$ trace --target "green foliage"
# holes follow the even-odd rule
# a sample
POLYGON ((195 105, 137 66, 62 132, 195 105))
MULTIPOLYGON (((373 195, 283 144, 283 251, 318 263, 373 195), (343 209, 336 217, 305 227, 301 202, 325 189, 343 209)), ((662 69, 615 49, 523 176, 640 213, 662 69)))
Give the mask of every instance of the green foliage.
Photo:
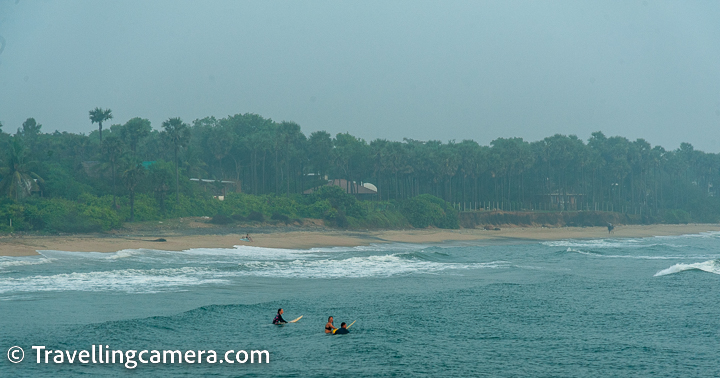
POLYGON ((698 194, 697 191, 695 196, 689 199, 687 206, 683 209, 690 213, 689 214, 692 222, 710 223, 716 223, 720 222, 720 198, 716 197, 707 198, 704 194, 698 194))
POLYGON ((172 186, 175 177, 173 164, 160 160, 149 166, 148 171, 148 179, 144 181, 148 188, 144 191, 153 193, 155 198, 159 205, 160 213, 164 215, 167 211, 166 198, 172 186))
POLYGON ((119 129, 120 137, 130 148, 134 154, 137 150, 137 147, 141 140, 149 135, 152 129, 150 121, 146 119, 136 117, 131 119, 119 129))
MULTIPOLYGON (((164 218, 160 212, 159 205, 155 198, 145 194, 140 194, 135 197, 134 210, 134 216, 136 221, 143 221, 160 220, 164 218)), ((125 217, 124 219, 129 219, 129 217, 125 217)), ((124 208, 127 209, 127 206, 124 208)), ((122 213, 126 214, 125 212, 122 213)))
POLYGON ((290 222, 290 218, 286 215, 278 213, 273 213, 272 217, 271 215, 271 220, 280 221, 286 223, 286 224, 290 222))
POLYGON ((448 228, 452 229, 459 228, 457 211, 448 205, 448 203, 434 196, 428 194, 424 194, 404 201, 401 207, 401 212, 407 219, 412 226, 416 228, 426 228, 430 226, 441 228, 448 228))
POLYGON ((37 123, 34 118, 29 118, 23 122, 21 132, 24 137, 32 137, 37 136, 40 132, 42 125, 37 123))
POLYGON ((266 214, 270 214, 272 215, 277 214, 292 218, 296 218, 300 204, 292 198, 284 196, 266 196, 267 206, 266 214))
POLYGON ((691 222, 692 220, 690 213, 680 209, 672 209, 664 211, 663 216, 665 223, 672 224, 686 224, 691 222))
POLYGON ((148 186, 144 189, 149 192, 166 191, 170 190, 170 187, 173 183, 175 176, 173 164, 162 160, 158 160, 150 165, 147 169, 148 180, 144 183, 148 186))
POLYGON ((103 123, 113 118, 110 109, 96 108, 89 112, 90 120, 99 127, 88 135, 63 132, 43 133, 40 123, 29 117, 12 137, 0 130, 0 195, 7 199, 0 203, 0 232, 39 230, 103 230, 119 226, 117 219, 157 220, 176 217, 221 215, 233 220, 282 221, 303 218, 324 219, 329 226, 365 228, 384 227, 457 227, 457 211, 449 203, 462 204, 458 208, 474 210, 488 205, 506 210, 573 211, 590 208, 621 213, 629 221, 680 223, 684 222, 720 222, 720 154, 699 152, 686 142, 672 152, 641 139, 633 140, 595 132, 586 142, 574 135, 554 135, 532 143, 519 138, 497 138, 487 147, 468 139, 461 142, 364 140, 345 132, 334 136, 321 130, 306 137, 294 122, 277 122, 250 112, 221 118, 207 117, 187 125, 178 118, 170 118, 162 124, 162 131, 153 130, 148 119, 136 118, 103 129, 103 123), (357 186, 345 189, 327 185, 329 179, 342 179, 352 183, 374 183, 378 194, 352 193, 357 186), (213 183, 193 181, 189 178, 210 179, 213 183), (301 194, 310 188, 319 188, 309 195, 301 194), (559 205, 561 196, 572 196, 561 203, 573 205, 559 205), (224 195, 224 202, 212 197, 224 195))
POLYGON ((20 204, 13 201, 5 199, 5 200, 0 201, 0 232, 27 231, 35 229, 30 221, 32 214, 37 211, 35 208, 26 204, 20 204))
MULTIPOLYGON (((16 136, 9 141, 7 152, 7 162, 6 166, 0 168, 0 175, 4 176, 0 182, 0 193, 19 200, 32 195, 33 192, 39 192, 44 181, 41 177, 31 170, 32 163, 27 161, 31 154, 24 144, 23 140, 16 136)), ((28 119, 24 126, 31 120, 34 126, 35 119, 28 119)))
POLYGON ((207 196, 197 195, 192 197, 181 194, 178 202, 174 196, 170 196, 167 201, 168 213, 166 217, 171 218, 175 218, 195 216, 208 216, 221 213, 222 202, 207 196))
POLYGON ((367 216, 364 218, 356 218, 352 217, 348 218, 350 228, 380 229, 391 229, 406 228, 410 225, 406 217, 402 215, 400 211, 388 209, 384 210, 369 211, 367 216))
POLYGON ((221 211, 227 214, 238 215, 245 217, 248 217, 252 212, 256 212, 262 214, 270 215, 272 210, 270 208, 268 198, 270 196, 256 196, 240 193, 232 193, 225 197, 225 200, 220 203, 222 207, 221 211))
POLYGON ((5 202, 0 205, 0 231, 22 231, 41 230, 53 232, 92 232, 105 231, 122 226, 119 216, 108 207, 95 205, 97 198, 86 193, 81 200, 77 202, 60 199, 32 199, 22 204, 5 202), (13 219, 13 225, 10 229, 9 219, 13 219))
POLYGON ((327 200, 333 208, 341 214, 354 217, 364 217, 366 214, 366 210, 362 207, 354 196, 349 194, 343 189, 337 186, 322 186, 313 192, 310 197, 310 202, 315 202, 323 200, 327 200))
POLYGON ((319 200, 303 207, 301 212, 300 212, 299 216, 306 218, 323 219, 329 219, 332 217, 334 217, 337 212, 332 206, 329 200, 323 199, 324 200, 319 200))
POLYGON ((265 220, 265 218, 263 214, 259 212, 255 211, 252 211, 247 217, 246 219, 249 221, 264 222, 265 220))
POLYGON ((90 185, 79 181, 73 176, 71 172, 66 169, 60 164, 56 162, 49 162, 44 166, 42 176, 49 178, 44 181, 44 196, 63 198, 73 200, 77 199, 82 193, 94 193, 95 189, 90 185))
POLYGON ((113 118, 111 109, 104 109, 97 107, 89 112, 89 117, 92 123, 98 123, 99 127, 99 138, 102 142, 102 123, 113 118))
POLYGON ((225 225, 230 224, 234 222, 234 219, 225 215, 221 214, 217 214, 211 219, 210 223, 222 225, 225 225))

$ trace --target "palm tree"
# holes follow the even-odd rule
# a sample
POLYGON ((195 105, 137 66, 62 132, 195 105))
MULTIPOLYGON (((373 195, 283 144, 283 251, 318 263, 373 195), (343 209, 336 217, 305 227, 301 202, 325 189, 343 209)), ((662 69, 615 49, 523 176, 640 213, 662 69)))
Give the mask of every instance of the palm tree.
POLYGON ((211 151, 213 156, 217 159, 219 168, 219 179, 221 180, 225 179, 223 168, 223 160, 230 152, 233 146, 233 138, 234 136, 229 128, 221 125, 208 129, 206 144, 206 147, 211 151))
POLYGON ((130 162, 127 169, 123 171, 122 178, 124 183, 126 187, 130 193, 130 222, 134 222, 134 207, 135 191, 136 187, 140 182, 142 178, 145 174, 145 169, 141 163, 137 161, 133 162, 130 162))
POLYGON ((146 119, 136 117, 129 120, 125 125, 120 128, 120 136, 129 146, 136 157, 137 147, 141 140, 149 135, 152 129, 150 121, 146 119))
POLYGON ((330 161, 329 157, 331 156, 333 147, 332 135, 325 131, 316 131, 311 134, 308 140, 308 145, 310 161, 313 169, 313 173, 319 174, 319 177, 323 177, 328 171, 330 167, 330 161))
POLYGON ((119 159, 123 152, 123 145, 121 140, 116 135, 111 135, 103 142, 102 147, 105 154, 111 167, 111 171, 113 183, 113 208, 117 210, 116 197, 116 167, 119 159))
POLYGON ((32 192, 40 189, 39 185, 44 183, 43 179, 38 175, 30 170, 29 163, 25 160, 27 156, 27 151, 18 138, 12 138, 9 145, 7 166, 3 167, 0 172, 4 178, 0 183, 0 190, 10 198, 14 197, 17 202, 23 197, 30 196, 32 192))
POLYGON ((179 204, 179 164, 178 155, 180 148, 184 148, 188 145, 190 138, 190 130, 187 124, 183 123, 180 118, 171 118, 161 124, 164 129, 163 134, 166 141, 172 145, 174 150, 174 158, 176 174, 176 200, 179 204))
POLYGON ((97 107, 89 112, 89 117, 92 124, 97 123, 99 124, 99 133, 100 141, 102 144, 102 123, 113 118, 111 109, 102 109, 97 107))

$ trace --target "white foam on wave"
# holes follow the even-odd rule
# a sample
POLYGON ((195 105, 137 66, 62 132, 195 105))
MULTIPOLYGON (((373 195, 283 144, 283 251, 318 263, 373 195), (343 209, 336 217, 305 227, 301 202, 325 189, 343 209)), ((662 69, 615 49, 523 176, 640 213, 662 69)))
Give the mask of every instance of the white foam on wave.
POLYGON ((684 271, 691 270, 699 270, 707 272, 716 274, 720 274, 720 263, 716 260, 711 260, 703 262, 698 263, 686 264, 682 263, 676 264, 668 268, 657 272, 654 276, 662 276, 677 273, 684 271))
POLYGON ((320 257, 334 253, 351 253, 358 252, 362 253, 408 251, 426 249, 428 245, 394 243, 380 243, 363 246, 345 247, 328 247, 304 249, 269 248, 243 245, 236 245, 232 249, 212 248, 200 248, 168 253, 182 254, 186 256, 204 256, 240 257, 244 259, 263 260, 285 260, 301 258, 320 257))
POLYGON ((286 258, 295 256, 308 254, 310 251, 295 249, 269 248, 259 247, 253 246, 237 245, 232 248, 202 248, 190 249, 177 252, 168 252, 171 253, 179 253, 188 256, 231 256, 235 257, 240 256, 248 258, 286 258))
POLYGON ((271 249, 265 248, 242 246, 237 246, 233 248, 201 248, 178 251, 171 251, 148 249, 130 249, 107 253, 93 252, 74 252, 50 250, 37 251, 46 258, 70 264, 84 261, 91 264, 113 265, 118 264, 140 264, 144 266, 201 265, 205 266, 219 264, 237 264, 238 262, 260 260, 288 260, 313 256, 313 254, 301 253, 296 250, 271 249))
POLYGON ((8 268, 13 267, 44 264, 54 261, 54 259, 50 258, 34 256, 24 257, 0 257, 0 271, 4 270, 8 268))
POLYGON ((703 255, 693 255, 671 256, 659 256, 637 255, 607 255, 599 253, 585 251, 572 248, 568 248, 566 252, 573 252, 589 256, 601 258, 622 258, 629 259, 652 260, 669 260, 676 259, 699 258, 711 258, 717 256, 703 255))
MULTIPOLYGON (((35 269, 20 276, 24 272, 7 272, 9 278, 0 280, 0 294, 64 291, 113 291, 139 293, 180 290, 189 286, 237 283, 244 277, 260 277, 323 279, 340 278, 385 277, 415 274, 437 274, 444 271, 479 269, 513 268, 508 261, 495 261, 479 263, 453 262, 446 254, 438 262, 421 252, 430 245, 411 245, 399 243, 389 243, 355 247, 315 248, 306 250, 266 248, 250 246, 236 246, 232 248, 199 248, 180 251, 168 251, 148 249, 129 249, 111 253, 89 252, 73 252, 50 250, 39 251, 43 256, 25 260, 9 259, 6 265, 36 264, 57 261, 44 275, 44 269, 35 269)), ((0 274, 2 265, 5 260, 0 259, 0 274)))
POLYGON ((133 250, 130 249, 126 250, 121 250, 117 252, 79 252, 55 250, 38 250, 37 252, 45 258, 56 260, 112 260, 132 257, 143 253, 143 249, 133 250))
POLYGON ((0 296, 0 301, 20 301, 30 299, 32 299, 32 295, 24 294, 26 295, 14 295, 4 296, 0 296))
POLYGON ((372 243, 368 245, 349 247, 321 247, 304 250, 309 253, 322 253, 345 252, 391 252, 402 251, 406 252, 411 251, 422 250, 431 247, 431 245, 425 244, 392 243, 372 243))
POLYGON ((687 247, 687 245, 669 243, 668 241, 699 238, 708 239, 715 239, 720 238, 720 231, 710 231, 698 233, 678 235, 656 236, 641 238, 601 239, 582 240, 576 239, 570 239, 555 241, 547 241, 540 243, 547 246, 556 247, 601 248, 645 248, 657 246, 662 246, 674 248, 680 248, 687 247))
POLYGON ((664 246, 676 248, 680 248, 685 246, 668 243, 649 243, 650 239, 648 238, 644 238, 640 239, 604 239, 582 240, 570 240, 550 241, 542 242, 543 245, 553 247, 564 247, 587 248, 599 249, 608 248, 647 248, 657 246, 664 246))
POLYGON ((692 234, 672 235, 659 236, 655 236, 654 238, 663 239, 676 239, 699 238, 720 238, 720 231, 708 231, 704 232, 696 233, 692 234))
POLYGON ((178 251, 170 251, 150 249, 129 249, 111 253, 89 252, 74 252, 50 250, 39 251, 45 258, 64 261, 81 260, 89 260, 108 263, 128 262, 158 265, 171 264, 194 264, 198 265, 231 264, 243 263, 255 261, 283 261, 325 257, 337 253, 360 253, 387 252, 421 250, 428 247, 423 245, 410 245, 399 243, 389 243, 387 244, 373 244, 366 246, 348 247, 315 248, 306 250, 296 249, 268 248, 240 245, 229 248, 197 248, 178 251))
POLYGON ((121 250, 114 253, 112 253, 106 258, 111 259, 118 259, 131 258, 136 256, 147 250, 137 250, 127 249, 125 250, 121 250))
POLYGON ((497 261, 485 263, 443 263, 410 259, 405 259, 395 254, 389 255, 377 255, 361 257, 353 257, 341 260, 322 259, 318 260, 304 260, 300 259, 287 262, 252 262, 244 264, 240 264, 241 270, 238 274, 243 275, 262 277, 303 278, 347 278, 386 277, 409 274, 430 274, 448 270, 495 268, 504 268, 510 266, 508 262, 502 261, 497 261))
MULTIPOLYGON (((115 291, 135 293, 147 293, 180 289, 184 287, 211 284, 227 284, 244 277, 263 277, 320 279, 343 278, 385 277, 414 274, 436 274, 443 271, 454 270, 511 268, 510 263, 505 261, 495 261, 483 263, 459 263, 437 262, 410 257, 405 253, 358 256, 337 259, 321 258, 314 256, 302 256, 294 259, 282 260, 250 260, 228 265, 209 266, 197 261, 189 261, 187 266, 174 268, 97 270, 89 272, 78 272, 47 275, 37 275, 0 280, 0 294, 10 293, 61 291, 115 291)), ((99 268, 108 266, 103 261, 99 268)))
MULTIPOLYGON (((327 252, 378 251, 383 249, 371 246, 348 248, 315 248, 307 250, 298 249, 268 248, 243 245, 237 245, 232 248, 193 248, 180 251, 168 251, 160 249, 126 249, 115 252, 80 252, 49 250, 38 251, 42 256, 63 259, 115 260, 129 258, 165 257, 174 255, 186 257, 230 257, 284 259, 311 255, 321 252, 327 252)), ((408 249, 398 247, 396 249, 408 249)))
POLYGON ((67 273, 44 276, 40 275, 18 278, 8 278, 0 281, 0 293, 17 292, 77 291, 113 291, 136 292, 154 292, 175 287, 200 285, 205 284, 227 282, 215 276, 213 270, 193 267, 185 267, 183 268, 148 269, 126 269, 120 270, 67 273))

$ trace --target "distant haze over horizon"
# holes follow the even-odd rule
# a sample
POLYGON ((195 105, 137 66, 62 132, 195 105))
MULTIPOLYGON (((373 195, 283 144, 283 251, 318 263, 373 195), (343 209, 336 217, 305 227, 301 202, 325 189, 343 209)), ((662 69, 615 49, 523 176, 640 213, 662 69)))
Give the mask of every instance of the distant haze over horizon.
POLYGON ((239 113, 256 113, 267 118, 297 122, 307 134, 321 129, 334 134, 344 131, 365 139, 474 140, 485 145, 498 137, 521 137, 531 142, 555 134, 574 134, 586 141, 595 130, 674 149, 684 141, 705 152, 720 153, 720 9, 720 2, 607 1, 461 1, 439 2, 415 1, 328 1, 284 2, 137 0, 118 1, 68 0, 0 0, 0 121, 5 132, 14 133, 26 118, 34 117, 47 133, 56 130, 87 134, 98 127, 88 120, 88 111, 96 107, 111 108, 115 117, 110 123, 124 123, 133 116, 151 119, 154 129, 171 116, 188 121, 209 116, 222 117, 239 113))

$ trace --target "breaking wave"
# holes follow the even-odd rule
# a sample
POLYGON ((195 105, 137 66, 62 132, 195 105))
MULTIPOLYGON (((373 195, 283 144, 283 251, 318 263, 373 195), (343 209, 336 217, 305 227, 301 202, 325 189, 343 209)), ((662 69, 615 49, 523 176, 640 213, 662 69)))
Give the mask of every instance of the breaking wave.
POLYGON ((703 262, 698 263, 686 264, 682 263, 676 264, 668 268, 657 272, 654 276, 662 276, 677 273, 684 271, 691 270, 699 270, 707 272, 716 274, 720 274, 720 260, 710 260, 703 262))
POLYGON ((495 268, 505 268, 511 265, 506 261, 497 261, 485 263, 441 263, 416 259, 410 260, 398 255, 376 255, 364 257, 353 257, 342 260, 332 260, 328 259, 316 260, 296 260, 288 262, 252 262, 240 265, 241 270, 239 275, 246 275, 262 277, 295 278, 348 278, 387 277, 408 274, 430 274, 448 270, 495 268))
POLYGON ((504 261, 476 262, 463 262, 435 247, 398 245, 376 245, 371 246, 348 248, 318 248, 307 250, 274 249, 243 246, 226 249, 193 249, 176 252, 143 249, 118 251, 114 253, 86 253, 55 251, 39 251, 43 256, 32 259, 8 258, 0 261, 8 266, 54 263, 44 268, 29 268, 20 272, 9 273, 0 283, 0 294, 60 291, 113 291, 133 293, 148 293, 179 290, 189 286, 239 284, 244 277, 273 278, 298 278, 321 279, 380 277, 416 274, 437 274, 444 271, 476 269, 512 268, 511 263, 504 261))
POLYGON ((615 248, 642 248, 659 247, 682 248, 688 245, 672 243, 675 242, 682 242, 683 240, 702 239, 716 239, 720 238, 720 231, 709 231, 695 234, 674 235, 664 236, 655 236, 643 238, 596 239, 585 240, 577 239, 570 239, 555 241, 549 241, 541 242, 542 245, 553 247, 563 247, 586 248, 598 249, 615 248))
POLYGON ((151 269, 147 270, 133 269, 106 271, 97 271, 81 273, 67 273, 43 276, 33 276, 18 278, 6 278, 0 282, 0 293, 17 292, 77 291, 119 291, 135 293, 150 293, 185 286, 226 282, 220 279, 211 276, 201 269, 188 267, 177 269, 151 269))
POLYGON ((651 260, 662 260, 683 259, 687 259, 688 257, 699 258, 710 258, 710 256, 690 256, 686 255, 668 256, 660 256, 638 255, 611 255, 594 252, 585 251, 572 248, 568 248, 566 252, 571 252, 594 257, 605 258, 623 258, 628 259, 651 260))
POLYGON ((14 267, 22 266, 33 265, 45 264, 53 261, 55 259, 44 257, 31 256, 29 257, 0 257, 0 273, 7 268, 14 267))
POLYGON ((567 240, 542 242, 541 244, 552 247, 590 248, 595 249, 621 248, 628 249, 647 248, 661 246, 663 247, 678 248, 686 247, 684 245, 662 242, 659 243, 651 238, 647 238, 643 239, 605 239, 583 240, 567 240))

